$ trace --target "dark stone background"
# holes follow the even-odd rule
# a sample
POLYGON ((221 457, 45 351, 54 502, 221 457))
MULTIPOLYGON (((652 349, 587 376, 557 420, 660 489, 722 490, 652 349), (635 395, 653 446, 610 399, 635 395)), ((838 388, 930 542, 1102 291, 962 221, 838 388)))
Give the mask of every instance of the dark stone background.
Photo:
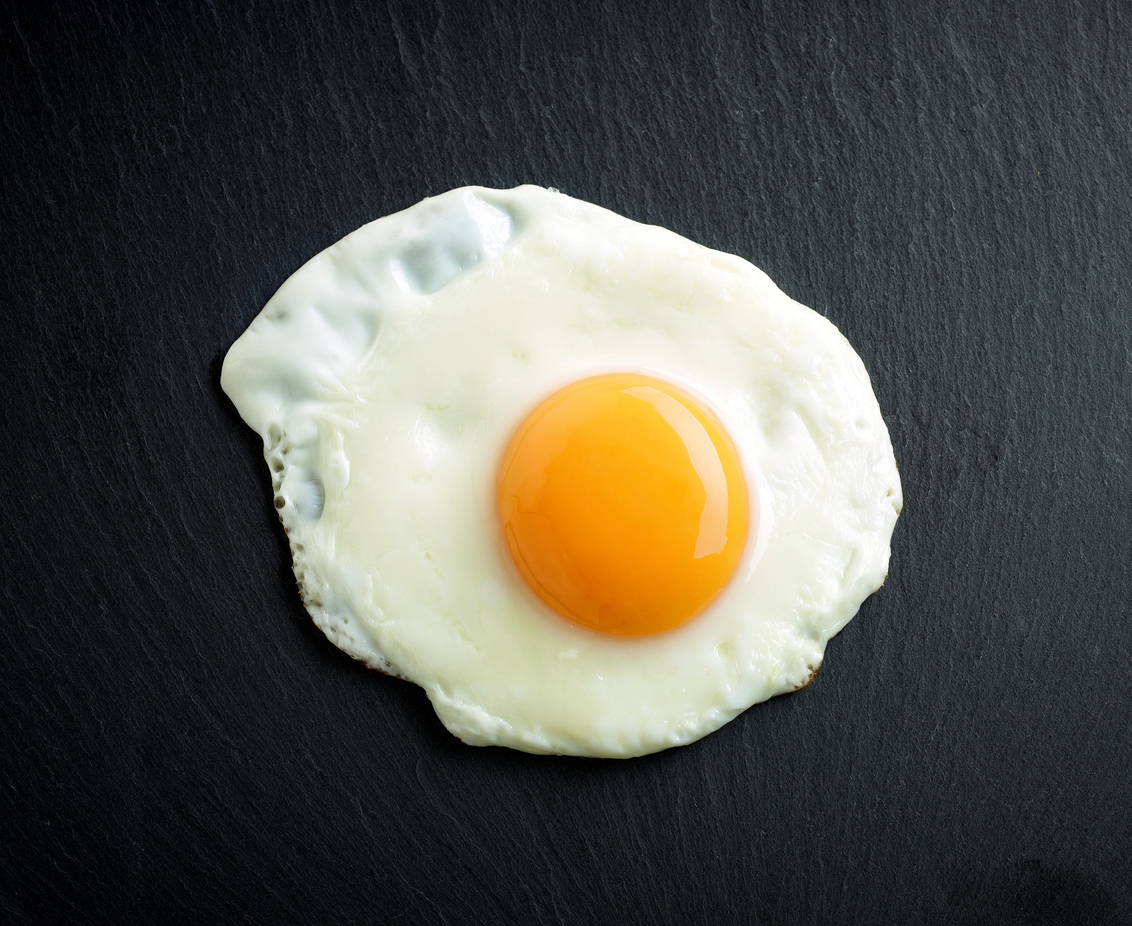
POLYGON ((0 31, 0 309, 3 313, 0 516, 3 640, 0 649, 0 918, 13 923, 1089 923, 1132 923, 1132 675, 1129 595, 1132 590, 1132 6, 1125 2, 731 2, 510 4, 329 2, 19 4, 4 0, 0 31), (863 356, 891 430, 906 495, 888 583, 829 647, 825 668, 807 690, 757 707, 698 744, 627 762, 549 758, 463 746, 444 731, 417 687, 368 672, 335 650, 304 616, 258 443, 218 388, 219 358, 278 285, 305 260, 360 224, 460 184, 545 184, 753 260, 789 294, 833 319, 863 356))

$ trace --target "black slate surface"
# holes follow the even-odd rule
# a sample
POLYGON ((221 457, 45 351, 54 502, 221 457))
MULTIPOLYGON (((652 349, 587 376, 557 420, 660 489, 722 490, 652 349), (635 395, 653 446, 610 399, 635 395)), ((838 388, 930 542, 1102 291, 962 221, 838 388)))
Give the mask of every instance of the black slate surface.
POLYGON ((1132 923, 1132 627, 1132 460, 1132 7, 1122 2, 528 4, 356 2, 4 4, 0 32, 0 196, 2 644, 0 648, 0 917, 12 923, 1132 923), (890 428, 907 498, 887 584, 828 648, 826 666, 807 690, 760 705, 698 744, 627 762, 547 758, 463 746, 443 731, 419 688, 366 671, 333 648, 310 623, 296 594, 258 443, 217 386, 220 357, 282 281, 312 255, 364 222, 460 184, 545 184, 753 260, 788 293, 834 320, 864 358, 890 428))

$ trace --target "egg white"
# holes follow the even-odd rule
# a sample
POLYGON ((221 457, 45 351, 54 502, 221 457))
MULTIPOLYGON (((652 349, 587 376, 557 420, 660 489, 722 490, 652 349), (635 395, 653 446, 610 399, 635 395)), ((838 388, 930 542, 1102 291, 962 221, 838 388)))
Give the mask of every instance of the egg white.
POLYGON ((830 322, 787 297, 750 263, 554 192, 526 185, 511 191, 460 188, 365 226, 313 258, 284 284, 226 356, 221 383, 246 421, 261 434, 303 598, 316 623, 334 643, 359 660, 424 686, 444 726, 467 743, 504 745, 532 752, 604 756, 640 755, 699 739, 757 702, 805 684, 822 659, 826 643, 884 580, 902 492, 888 434, 861 360, 830 322), (679 629, 647 637, 616 638, 579 627, 551 612, 522 581, 503 544, 494 505, 496 469, 507 439, 526 413, 557 388, 594 373, 631 370, 677 382, 709 401, 740 451, 751 494, 761 502, 753 539, 731 583, 706 611, 679 629))

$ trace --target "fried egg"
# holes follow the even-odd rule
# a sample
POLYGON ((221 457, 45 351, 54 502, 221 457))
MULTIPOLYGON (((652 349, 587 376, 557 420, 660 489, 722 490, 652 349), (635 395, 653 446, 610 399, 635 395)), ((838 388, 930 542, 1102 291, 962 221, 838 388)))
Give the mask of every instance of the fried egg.
POLYGON ((525 185, 512 190, 457 189, 366 225, 313 258, 286 281, 225 356, 221 384, 246 422, 260 434, 304 605, 329 639, 353 657, 424 687, 443 725, 467 744, 502 745, 531 752, 613 757, 637 756, 697 740, 759 701, 804 685, 820 665, 825 647, 887 575, 890 538, 903 500, 890 440, 862 361, 830 321, 787 297, 751 263, 550 190, 525 185))

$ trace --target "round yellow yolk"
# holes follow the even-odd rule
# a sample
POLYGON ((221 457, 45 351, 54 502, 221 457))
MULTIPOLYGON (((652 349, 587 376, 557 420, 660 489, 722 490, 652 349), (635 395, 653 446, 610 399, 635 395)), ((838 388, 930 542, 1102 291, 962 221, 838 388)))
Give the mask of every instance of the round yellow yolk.
POLYGON ((566 387, 543 402, 522 422, 503 456, 498 483, 498 502, 507 545, 518 569, 539 597, 559 614, 591 629, 618 635, 652 634, 679 626, 704 609, 723 590, 740 559, 748 534, 748 495, 737 451, 716 417, 692 396, 668 383, 642 375, 616 374, 586 379, 566 387))

